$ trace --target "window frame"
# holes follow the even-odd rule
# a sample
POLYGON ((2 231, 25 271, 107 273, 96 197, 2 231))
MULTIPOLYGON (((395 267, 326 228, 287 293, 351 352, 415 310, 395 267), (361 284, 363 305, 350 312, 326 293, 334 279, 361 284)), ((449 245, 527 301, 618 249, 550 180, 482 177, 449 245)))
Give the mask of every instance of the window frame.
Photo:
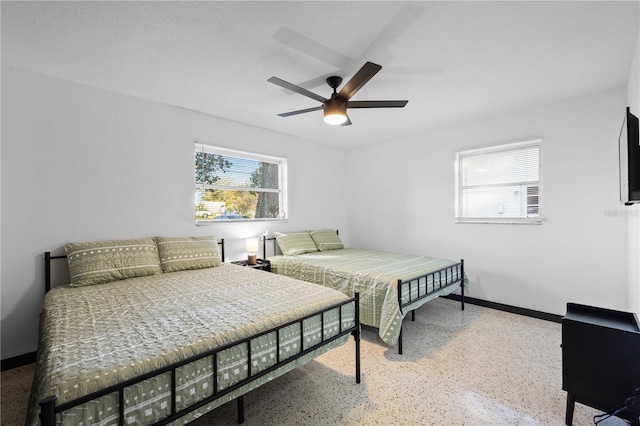
POLYGON ((278 188, 274 189, 249 187, 244 187, 210 184, 197 184, 196 179, 195 166, 193 175, 194 187, 194 195, 193 204, 196 205, 196 192, 201 188, 203 189, 205 185, 210 188, 224 191, 226 190, 241 191, 278 193, 280 212, 278 217, 270 218, 222 219, 200 219, 195 216, 195 222, 197 226, 208 225, 216 223, 233 223, 262 222, 269 221, 286 222, 288 218, 286 214, 288 210, 287 167, 287 158, 281 157, 273 156, 251 152, 231 149, 209 144, 204 142, 195 142, 194 151, 194 155, 199 152, 205 152, 216 155, 228 156, 255 161, 272 163, 278 165, 278 188))
MULTIPOLYGON (((462 150, 455 153, 455 204, 454 217, 455 223, 512 224, 539 225, 543 223, 542 208, 543 193, 542 186, 542 138, 522 141, 466 150, 462 150), (538 150, 538 169, 537 192, 537 204, 531 204, 537 206, 538 210, 537 216, 527 217, 509 217, 505 218, 497 217, 466 217, 462 215, 463 203, 462 197, 463 195, 463 172, 461 169, 461 158, 494 153, 502 153, 519 149, 526 148, 532 146, 536 146, 538 150)), ((525 208, 529 206, 528 201, 525 208)), ((525 193, 525 198, 529 195, 525 193)), ((487 185, 488 188, 493 185, 487 185)), ((529 186, 526 187, 528 192, 529 186)))

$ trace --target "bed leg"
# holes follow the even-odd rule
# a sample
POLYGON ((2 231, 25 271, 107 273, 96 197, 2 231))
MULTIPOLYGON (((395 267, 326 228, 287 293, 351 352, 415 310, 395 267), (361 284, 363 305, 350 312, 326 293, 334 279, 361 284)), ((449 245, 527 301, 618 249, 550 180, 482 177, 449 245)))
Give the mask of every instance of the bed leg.
POLYGON ((241 395, 236 399, 237 403, 238 420, 238 424, 243 424, 245 420, 244 411, 244 402, 243 395, 241 395))
POLYGON ((57 400, 57 396, 53 395, 45 398, 40 401, 40 420, 42 426, 55 426, 55 401, 57 400))
POLYGON ((360 335, 359 324, 358 326, 358 330, 355 337, 356 353, 356 382, 357 384, 361 383, 361 367, 360 346, 360 335))
POLYGON ((412 316, 411 317, 411 321, 415 321, 415 309, 411 311, 412 316))
POLYGON ((360 341, 361 337, 360 314, 360 296, 357 291, 355 294, 355 321, 356 327, 353 333, 354 338, 355 342, 355 356, 356 378, 356 382, 357 384, 361 383, 361 358, 360 341))
POLYGON ((464 265, 464 259, 461 259, 461 272, 462 276, 461 289, 461 310, 464 310, 464 265))
POLYGON ((403 354, 403 350, 402 333, 402 326, 401 326, 399 335, 398 344, 398 352, 401 356, 403 354))

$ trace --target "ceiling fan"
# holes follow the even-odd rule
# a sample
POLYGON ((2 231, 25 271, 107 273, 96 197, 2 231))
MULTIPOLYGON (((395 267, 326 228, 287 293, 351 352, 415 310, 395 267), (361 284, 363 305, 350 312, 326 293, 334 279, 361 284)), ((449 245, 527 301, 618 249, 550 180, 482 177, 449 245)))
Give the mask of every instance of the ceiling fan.
POLYGON ((271 77, 267 81, 315 100, 319 101, 323 104, 316 107, 299 110, 278 114, 280 117, 285 117, 320 110, 324 110, 324 121, 329 124, 343 126, 352 124, 347 114, 347 109, 352 108, 402 108, 409 102, 406 100, 386 100, 352 101, 350 100, 382 67, 371 62, 366 62, 362 68, 345 84, 339 92, 336 92, 343 79, 338 76, 331 76, 326 79, 327 84, 333 89, 332 95, 328 99, 301 87, 288 82, 276 77, 271 77))

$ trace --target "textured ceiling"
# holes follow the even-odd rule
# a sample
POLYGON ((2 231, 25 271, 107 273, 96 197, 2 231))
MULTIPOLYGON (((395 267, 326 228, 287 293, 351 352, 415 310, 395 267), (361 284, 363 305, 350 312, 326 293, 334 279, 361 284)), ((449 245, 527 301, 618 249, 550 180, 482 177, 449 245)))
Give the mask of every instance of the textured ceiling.
POLYGON ((202 112, 328 144, 348 148, 388 140, 469 119, 561 100, 626 84, 638 33, 639 2, 616 2, 268 2, 1 2, 3 64, 202 112), (349 110, 352 126, 334 127, 324 124, 321 111, 283 118, 275 114, 319 105, 314 100, 288 92, 266 81, 273 75, 327 97, 332 92, 323 80, 330 75, 340 75, 347 81, 368 60, 384 67, 353 99, 409 99, 405 109, 349 110))

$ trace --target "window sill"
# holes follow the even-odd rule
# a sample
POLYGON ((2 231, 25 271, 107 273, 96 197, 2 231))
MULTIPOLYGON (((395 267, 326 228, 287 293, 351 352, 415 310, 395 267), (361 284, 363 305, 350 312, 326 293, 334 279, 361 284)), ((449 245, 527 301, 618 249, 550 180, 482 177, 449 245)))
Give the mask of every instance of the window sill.
POLYGON ((221 223, 247 223, 266 222, 287 223, 289 219, 283 219, 273 218, 275 219, 267 218, 261 219, 237 219, 207 220, 197 221, 195 222, 196 226, 208 226, 221 223))
POLYGON ((524 218, 520 219, 516 218, 507 218, 503 219, 495 218, 455 218, 455 223, 462 224, 498 224, 521 225, 542 225, 544 220, 543 218, 524 218))

